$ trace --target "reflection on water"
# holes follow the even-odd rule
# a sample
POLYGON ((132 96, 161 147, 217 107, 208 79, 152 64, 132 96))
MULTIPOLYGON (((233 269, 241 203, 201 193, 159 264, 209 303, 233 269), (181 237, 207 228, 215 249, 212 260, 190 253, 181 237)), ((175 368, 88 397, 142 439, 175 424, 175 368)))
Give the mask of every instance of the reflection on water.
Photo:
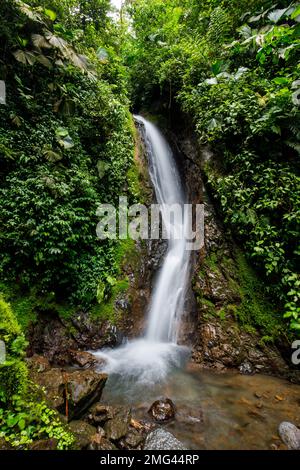
POLYGON ((277 433, 278 425, 283 421, 290 421, 300 427, 300 387, 279 379, 262 375, 246 376, 235 373, 218 374, 206 371, 199 371, 190 367, 184 371, 175 369, 164 384, 151 386, 149 382, 143 386, 134 386, 133 380, 124 381, 124 375, 117 374, 110 376, 101 401, 108 404, 131 404, 135 418, 150 420, 147 411, 152 403, 160 397, 168 397, 172 399, 177 409, 176 420, 163 426, 171 432, 190 449, 268 449, 277 448, 284 449, 284 445, 280 441, 277 433))

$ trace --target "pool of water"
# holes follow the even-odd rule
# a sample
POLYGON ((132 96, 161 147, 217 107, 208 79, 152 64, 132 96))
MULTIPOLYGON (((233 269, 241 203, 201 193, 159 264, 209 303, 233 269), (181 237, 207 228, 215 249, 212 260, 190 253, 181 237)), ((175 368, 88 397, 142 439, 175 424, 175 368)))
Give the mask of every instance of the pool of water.
POLYGON ((189 363, 184 370, 174 370, 163 383, 151 386, 149 382, 144 385, 133 378, 125 380, 123 374, 112 374, 109 379, 103 395, 102 402, 106 404, 121 405, 131 405, 134 418, 150 421, 148 411, 152 403, 159 398, 168 397, 174 402, 177 411, 175 420, 163 426, 175 435, 187 448, 196 450, 207 449, 285 449, 277 434, 278 426, 282 421, 290 421, 300 427, 300 387, 283 380, 263 375, 248 376, 237 373, 224 373, 220 374, 201 370, 189 363))

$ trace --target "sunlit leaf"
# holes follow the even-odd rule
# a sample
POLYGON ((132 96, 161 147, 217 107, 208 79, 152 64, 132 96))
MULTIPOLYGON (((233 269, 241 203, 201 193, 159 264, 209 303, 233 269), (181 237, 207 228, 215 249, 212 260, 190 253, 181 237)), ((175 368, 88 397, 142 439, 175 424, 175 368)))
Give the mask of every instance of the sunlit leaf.
POLYGON ((53 10, 49 9, 45 9, 44 12, 47 17, 50 18, 51 21, 55 21, 55 20, 57 17, 57 15, 53 10))

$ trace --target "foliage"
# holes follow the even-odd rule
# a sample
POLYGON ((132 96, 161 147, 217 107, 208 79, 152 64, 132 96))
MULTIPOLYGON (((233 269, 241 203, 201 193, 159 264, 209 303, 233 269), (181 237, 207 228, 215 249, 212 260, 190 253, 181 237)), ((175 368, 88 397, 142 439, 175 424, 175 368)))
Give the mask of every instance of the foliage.
POLYGON ((24 360, 26 341, 11 306, 0 297, 0 340, 4 341, 6 348, 6 357, 4 362, 0 364, 0 436, 6 439, 12 446, 20 448, 25 448, 35 440, 46 438, 53 438, 57 439, 59 449, 69 448, 73 442, 73 437, 64 427, 60 421, 57 413, 53 410, 49 409, 44 401, 38 400, 38 393, 36 389, 29 380, 27 367, 24 360))
POLYGON ((6 283, 15 283, 21 287, 34 288, 40 295, 46 297, 53 294, 58 302, 69 300, 75 305, 87 308, 96 301, 97 285, 109 276, 114 276, 118 268, 114 258, 118 243, 101 241, 96 239, 96 209, 100 203, 116 203, 120 194, 124 193, 136 199, 136 189, 132 183, 133 151, 132 125, 125 89, 124 69, 118 60, 114 34, 107 44, 108 61, 98 60, 96 52, 106 39, 107 28, 111 32, 116 28, 107 15, 109 2, 105 0, 90 2, 65 0, 62 8, 61 2, 32 1, 30 6, 19 0, 1 2, 0 12, 5 21, 0 37, 0 71, 7 84, 7 105, 0 108, 1 207, 0 266, 2 280, 6 283), (80 28, 82 27, 87 38, 83 46, 80 28))

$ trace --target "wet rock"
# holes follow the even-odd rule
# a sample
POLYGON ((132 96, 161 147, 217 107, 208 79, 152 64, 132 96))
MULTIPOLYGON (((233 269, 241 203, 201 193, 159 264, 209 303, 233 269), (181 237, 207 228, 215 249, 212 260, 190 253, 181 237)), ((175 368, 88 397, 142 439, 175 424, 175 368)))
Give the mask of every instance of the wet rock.
POLYGON ((98 434, 95 434, 93 438, 91 443, 89 444, 88 449, 89 450, 117 450, 117 448, 112 442, 98 434))
POLYGON ((41 373, 46 371, 50 369, 51 367, 49 362, 48 359, 42 356, 36 354, 31 357, 26 359, 27 364, 30 369, 35 373, 41 373))
POLYGON ((80 370, 72 372, 65 372, 61 369, 57 368, 53 368, 43 373, 34 374, 33 378, 40 386, 45 388, 45 397, 51 407, 55 408, 63 414, 68 407, 69 419, 80 418, 86 410, 95 402, 100 400, 103 389, 107 379, 107 374, 100 374, 91 370, 80 370))
POLYGON ((30 450, 37 451, 48 451, 57 449, 57 447, 58 441, 55 439, 44 439, 46 440, 41 440, 34 442, 30 445, 30 450))
POLYGON ((142 434, 137 431, 133 429, 134 430, 130 430, 124 439, 124 443, 127 449, 128 447, 134 449, 138 448, 143 442, 144 442, 145 438, 142 434))
POLYGON ((116 412, 114 408, 110 406, 99 404, 97 403, 91 407, 90 412, 88 417, 90 422, 94 424, 103 424, 108 420, 113 418, 116 412))
POLYGON ((170 433, 161 428, 158 428, 147 435, 144 447, 144 450, 187 450, 181 442, 177 439, 170 433))
POLYGON ((250 363, 245 361, 245 362, 240 365, 239 370, 241 374, 246 375, 251 375, 255 372, 251 364, 250 363))
POLYGON ((165 399, 158 400, 153 403, 150 408, 148 412, 154 420, 160 423, 166 422, 171 420, 175 418, 176 409, 174 404, 169 398, 165 398, 165 399))
POLYGON ((115 346, 119 343, 120 337, 115 326, 109 322, 98 319, 94 320, 88 312, 79 312, 73 315, 68 319, 59 318, 55 312, 41 315, 36 323, 29 328, 29 340, 30 346, 28 350, 28 355, 32 356, 36 354, 42 355, 48 359, 51 364, 62 366, 73 365, 74 356, 74 351, 81 349, 88 349, 95 350, 110 346, 115 346))
POLYGON ((96 357, 89 353, 84 351, 71 350, 69 353, 70 353, 70 357, 73 364, 83 368, 88 368, 94 366, 97 362, 97 361, 96 357))
POLYGON ((53 368, 45 372, 33 376, 34 381, 45 389, 45 397, 50 406, 59 410, 63 410, 65 403, 65 399, 66 381, 61 369, 53 368))
POLYGON ((289 422, 282 422, 279 426, 279 434, 282 440, 287 446, 290 450, 300 450, 300 429, 298 428, 293 424, 289 422))
POLYGON ((131 419, 131 410, 125 407, 120 407, 115 410, 113 418, 105 422, 104 428, 107 438, 116 441, 120 439, 126 435, 128 431, 129 426, 131 419))
POLYGON ((107 378, 107 374, 100 374, 91 370, 84 370, 82 371, 76 371, 68 375, 67 384, 67 391, 69 398, 68 402, 69 412, 69 416, 72 418, 79 417, 95 402, 100 400, 107 378))
POLYGON ((78 420, 74 421, 72 421, 69 425, 71 431, 75 437, 76 443, 76 447, 79 449, 85 449, 92 443, 93 439, 93 438, 97 432, 95 428, 89 424, 84 421, 78 420))

